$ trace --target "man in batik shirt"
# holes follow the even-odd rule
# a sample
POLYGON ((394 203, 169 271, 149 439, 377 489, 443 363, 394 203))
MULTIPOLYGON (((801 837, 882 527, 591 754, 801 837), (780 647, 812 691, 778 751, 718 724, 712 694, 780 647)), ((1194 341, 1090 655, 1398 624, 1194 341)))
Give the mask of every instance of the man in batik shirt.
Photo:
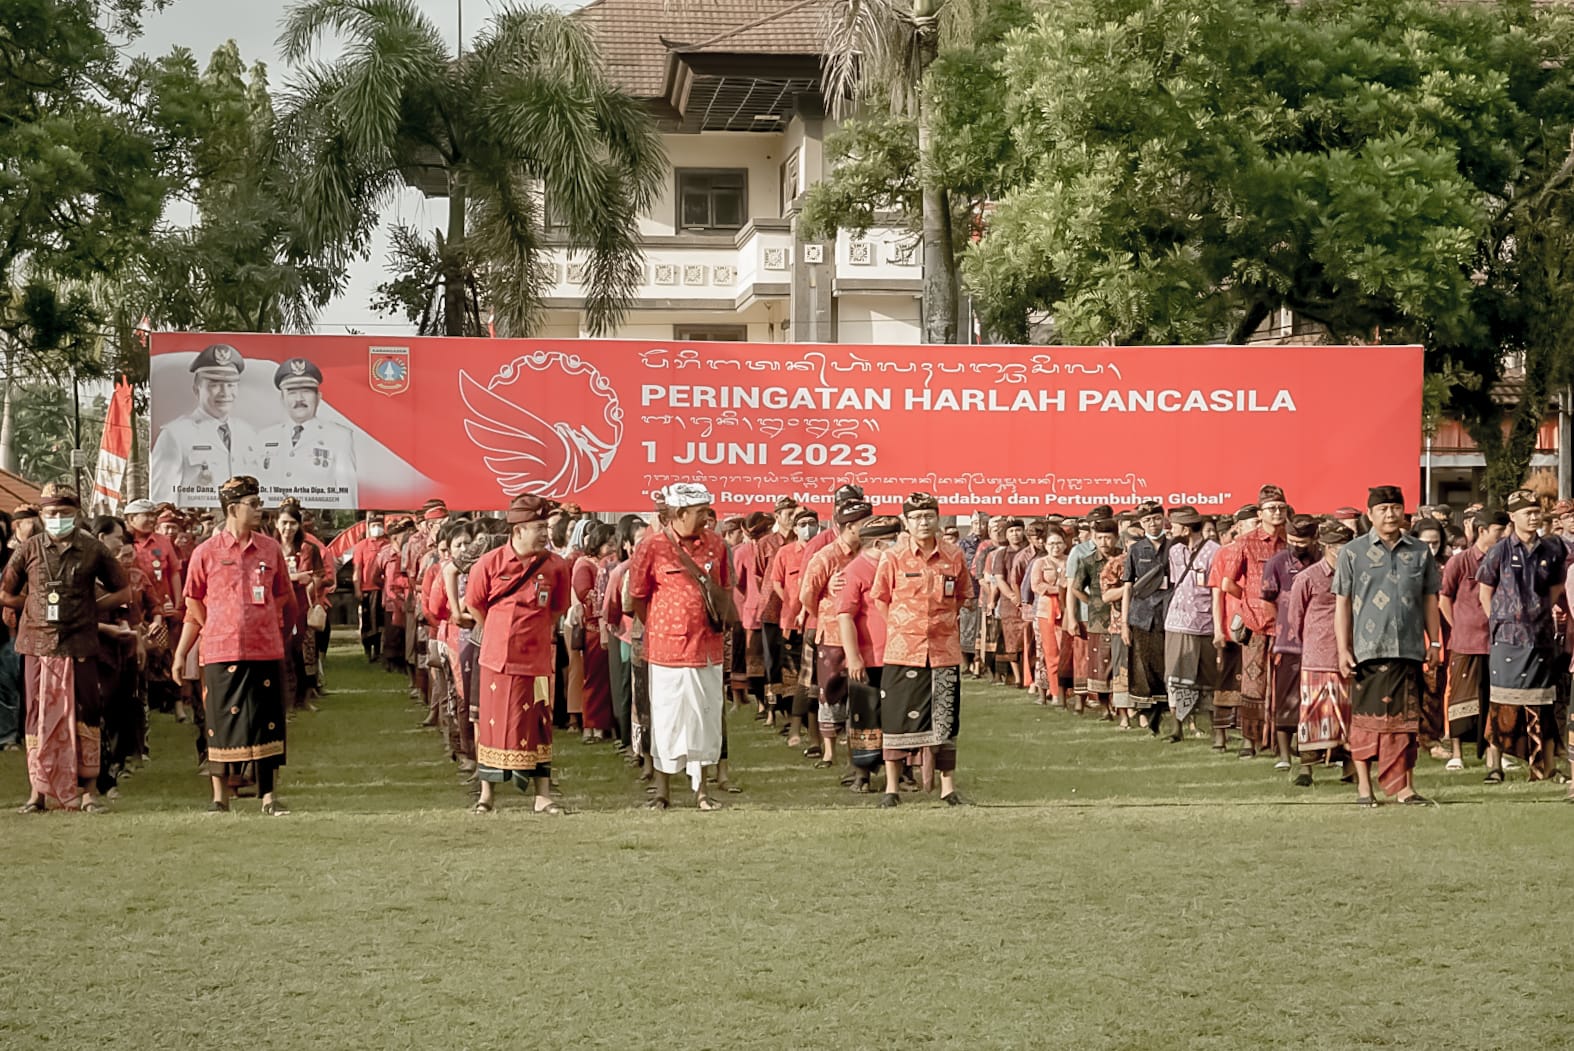
POLYGON ((1351 680, 1351 752, 1358 778, 1358 806, 1376 806, 1369 763, 1378 762, 1378 781, 1387 796, 1403 804, 1428 804, 1415 790, 1412 781, 1419 729, 1423 666, 1437 663, 1441 649, 1440 630, 1437 596, 1441 581, 1436 561, 1423 543, 1405 532, 1403 492, 1395 486, 1381 486, 1370 489, 1367 508, 1373 530, 1347 544, 1340 552, 1332 587, 1337 599, 1336 628, 1342 674, 1351 680))
POLYGON ((1517 490, 1506 501, 1513 530, 1487 552, 1476 574, 1482 608, 1489 616, 1491 636, 1490 674, 1491 692, 1486 728, 1488 784, 1503 782, 1502 758, 1506 751, 1526 759, 1532 781, 1551 777, 1556 748, 1552 713, 1558 676, 1567 674, 1567 663, 1554 641, 1553 609, 1564 591, 1566 550, 1560 538, 1538 536, 1543 516, 1538 498, 1531 490, 1517 490))
MULTIPOLYGON (((1238 532, 1239 539, 1227 552, 1221 582, 1226 593, 1238 603, 1236 607, 1249 638, 1241 644, 1241 706, 1239 710, 1243 740, 1240 756, 1249 757, 1270 744, 1272 724, 1268 714, 1270 689, 1272 641, 1275 630, 1275 602, 1262 598, 1262 581, 1267 562, 1286 547, 1286 523, 1289 509, 1282 488, 1268 483, 1259 490, 1257 528, 1238 532)), ((1285 770, 1289 768, 1287 736, 1281 761, 1285 770)))
POLYGON ((1260 591, 1262 599, 1275 605, 1269 687, 1268 722, 1275 735, 1276 769, 1289 771, 1299 721, 1300 699, 1300 641, 1282 627, 1294 580, 1302 570, 1317 563, 1322 556, 1317 540, 1318 521, 1310 515, 1295 515, 1288 524, 1286 531, 1287 547, 1270 558, 1264 566, 1260 591))
POLYGON ((1480 599, 1477 572, 1488 551, 1495 547, 1512 523, 1506 512, 1481 510, 1473 516, 1474 542, 1451 558, 1442 573, 1439 601, 1441 614, 1451 628, 1444 709, 1444 731, 1451 743, 1452 755, 1446 766, 1452 773, 1464 770, 1463 743, 1474 744, 1477 759, 1485 755, 1484 729, 1490 701, 1490 673, 1491 635, 1488 615, 1480 599))

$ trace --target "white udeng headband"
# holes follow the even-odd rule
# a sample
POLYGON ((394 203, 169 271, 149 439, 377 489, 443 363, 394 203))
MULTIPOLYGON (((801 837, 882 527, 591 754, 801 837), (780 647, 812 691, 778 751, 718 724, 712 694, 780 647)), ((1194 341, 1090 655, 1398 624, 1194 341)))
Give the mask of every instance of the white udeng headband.
POLYGON ((702 485, 690 483, 676 483, 665 487, 662 491, 663 502, 671 509, 680 509, 713 503, 712 494, 702 485))

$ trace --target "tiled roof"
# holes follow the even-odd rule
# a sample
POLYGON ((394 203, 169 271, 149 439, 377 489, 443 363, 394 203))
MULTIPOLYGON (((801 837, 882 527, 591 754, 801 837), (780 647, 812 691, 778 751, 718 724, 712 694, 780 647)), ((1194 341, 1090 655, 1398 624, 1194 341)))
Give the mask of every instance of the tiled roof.
POLYGON ((595 27, 603 58, 614 80, 636 97, 651 99, 663 96, 668 58, 671 51, 738 54, 815 55, 822 50, 820 26, 826 0, 592 0, 574 15, 595 27))
POLYGON ((23 504, 37 504, 41 494, 40 487, 11 472, 0 470, 0 510, 8 512, 23 504))

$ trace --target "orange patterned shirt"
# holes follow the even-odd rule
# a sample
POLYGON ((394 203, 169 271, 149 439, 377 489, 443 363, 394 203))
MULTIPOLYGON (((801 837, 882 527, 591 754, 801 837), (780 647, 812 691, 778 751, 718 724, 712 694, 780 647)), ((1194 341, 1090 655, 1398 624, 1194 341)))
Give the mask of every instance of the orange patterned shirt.
POLYGON ((942 667, 961 665, 961 649, 958 617, 961 607, 972 598, 972 584, 961 548, 941 538, 927 555, 917 550, 913 537, 905 533, 881 557, 870 594, 875 603, 887 606, 885 666, 942 667))
POLYGON ((800 586, 800 596, 802 607, 814 610, 812 615, 817 625, 817 643, 841 646, 840 626, 837 616, 837 599, 840 592, 831 590, 831 580, 837 574, 843 571, 856 555, 848 552, 838 538, 812 555, 803 573, 800 586))

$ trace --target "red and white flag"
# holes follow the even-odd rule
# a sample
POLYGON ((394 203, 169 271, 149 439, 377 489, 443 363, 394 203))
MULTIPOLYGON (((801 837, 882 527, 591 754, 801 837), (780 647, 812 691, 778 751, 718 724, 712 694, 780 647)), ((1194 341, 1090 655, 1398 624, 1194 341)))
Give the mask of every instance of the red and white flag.
POLYGON ((132 388, 123 378, 115 387, 107 409, 95 474, 93 502, 111 513, 117 513, 123 500, 123 490, 132 449, 132 388))

